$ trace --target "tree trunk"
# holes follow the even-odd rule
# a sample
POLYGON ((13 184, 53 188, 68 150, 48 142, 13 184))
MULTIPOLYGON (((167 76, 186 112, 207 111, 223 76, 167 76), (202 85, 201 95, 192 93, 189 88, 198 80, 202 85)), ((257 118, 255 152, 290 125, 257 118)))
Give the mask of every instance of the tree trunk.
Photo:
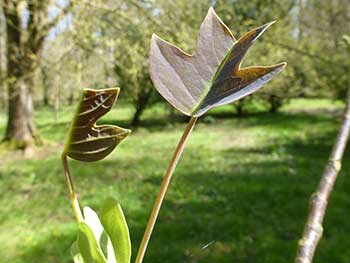
POLYGON ((7 104, 7 102, 6 98, 7 98, 6 94, 5 90, 6 92, 6 88, 3 86, 6 86, 2 83, 1 82, 0 89, 1 90, 0 97, 0 109, 1 111, 6 108, 7 104))
POLYGON ((135 114, 134 112, 133 118, 131 124, 131 126, 135 127, 139 126, 140 122, 141 116, 144 110, 144 107, 136 107, 135 114))
POLYGON ((68 97, 68 105, 71 106, 74 104, 74 91, 72 88, 68 97))
POLYGON ((236 112, 236 114, 240 117, 244 116, 245 111, 244 113, 245 98, 241 99, 237 101, 233 104, 235 108, 236 112))
POLYGON ((42 65, 41 69, 43 85, 43 99, 42 101, 44 106, 50 106, 50 86, 48 72, 46 71, 48 71, 47 67, 43 66, 42 65))
POLYGON ((145 90, 139 92, 135 101, 134 100, 135 109, 135 113, 134 113, 131 125, 135 127, 136 127, 139 125, 141 116, 144 111, 148 105, 151 96, 152 90, 153 89, 146 89, 145 87, 145 90))
MULTIPOLYGON (((6 81, 7 83, 6 74, 6 70, 7 72, 6 65, 6 31, 3 24, 1 24, 0 27, 0 108, 1 110, 6 108, 7 102, 7 90, 6 81)), ((0 15, 2 15, 1 12, 0 15)))
POLYGON ((270 95, 268 100, 270 105, 269 110, 270 113, 275 113, 279 110, 283 103, 282 104, 282 99, 277 97, 278 96, 272 95, 270 95))
POLYGON ((19 79, 10 86, 9 91, 8 114, 8 119, 6 132, 4 140, 10 142, 10 146, 17 149, 26 149, 31 146, 41 144, 41 140, 37 133, 34 120, 34 112, 32 96, 29 88, 27 83, 21 79, 19 79))
POLYGON ((43 105, 46 106, 50 106, 49 92, 47 91, 49 91, 48 86, 47 87, 45 83, 44 85, 43 98, 43 105))
POLYGON ((58 123, 59 118, 60 102, 60 93, 59 82, 58 75, 56 75, 54 83, 55 89, 55 102, 54 107, 55 119, 55 123, 58 123))
MULTIPOLYGON (((4 7, 4 13, 6 20, 7 37, 6 40, 7 73, 8 85, 8 120, 5 134, 4 141, 8 142, 11 148, 27 150, 31 146, 42 143, 37 133, 34 120, 34 110, 32 97, 33 83, 33 78, 37 64, 33 56, 34 53, 37 57, 40 52, 41 46, 37 46, 35 49, 31 47, 33 40, 25 42, 26 33, 22 27, 22 16, 21 9, 17 2, 7 1, 4 7)), ((36 36, 33 33, 31 37, 36 36)))

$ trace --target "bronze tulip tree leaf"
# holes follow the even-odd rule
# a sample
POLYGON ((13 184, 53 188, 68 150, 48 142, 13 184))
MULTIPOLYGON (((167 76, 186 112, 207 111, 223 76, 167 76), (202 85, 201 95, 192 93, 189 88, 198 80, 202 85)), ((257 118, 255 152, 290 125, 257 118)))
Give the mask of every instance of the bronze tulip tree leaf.
POLYGON ((130 132, 130 130, 121 128, 117 126, 107 125, 96 126, 97 120, 111 110, 116 100, 119 93, 119 88, 110 88, 112 89, 94 90, 87 89, 83 91, 83 95, 81 99, 75 116, 72 123, 65 149, 66 154, 71 158, 88 162, 100 160, 107 156, 130 132))
POLYGON ((200 117, 207 111, 213 107, 233 102, 256 91, 269 81, 285 67, 287 63, 281 63, 276 65, 265 67, 262 66, 242 68, 240 67, 242 59, 249 48, 265 31, 273 22, 267 24, 252 30, 244 35, 236 41, 229 29, 216 14, 213 8, 210 8, 206 17, 201 26, 198 41, 197 51, 194 55, 190 55, 173 45, 163 40, 154 34, 152 38, 150 56, 150 74, 156 89, 165 99, 177 109, 188 116, 200 117))
POLYGON ((118 96, 120 88, 111 88, 98 90, 86 89, 84 90, 75 114, 68 134, 68 138, 62 154, 62 160, 68 187, 70 194, 71 203, 76 219, 79 224, 79 229, 78 240, 72 245, 72 254, 74 262, 79 263, 106 263, 111 262, 126 263, 130 263, 131 248, 129 232, 123 213, 119 204, 111 199, 107 199, 102 215, 102 225, 96 213, 87 207, 84 211, 84 217, 81 211, 77 196, 74 190, 73 184, 68 165, 67 156, 77 160, 88 162, 101 160, 114 150, 117 145, 130 133, 130 130, 111 125, 97 125, 96 121, 111 110, 118 96), (105 233, 106 240, 102 238, 102 233, 105 233), (104 242, 105 244, 105 250, 101 249, 104 242))
POLYGON ((130 133, 130 130, 111 125, 96 125, 97 120, 111 110, 118 96, 120 89, 118 88, 111 88, 98 90, 86 89, 84 90, 69 130, 68 136, 62 155, 62 160, 66 178, 69 189, 71 202, 77 221, 81 222, 83 218, 78 201, 77 197, 74 190, 73 184, 68 165, 67 156, 77 160, 88 162, 96 161, 102 159, 112 152, 117 145, 130 133))
POLYGON ((172 176, 189 136, 198 118, 214 107, 233 102, 256 91, 285 68, 286 62, 271 66, 260 66, 241 68, 242 59, 249 48, 265 31, 273 22, 254 29, 244 35, 236 41, 229 29, 216 14, 214 10, 210 8, 206 17, 201 25, 196 53, 191 56, 177 47, 163 40, 154 34, 151 41, 150 56, 150 74, 155 87, 164 98, 177 109, 186 115, 191 116, 188 124, 169 164, 150 216, 138 253, 135 263, 142 263, 151 235, 172 176))

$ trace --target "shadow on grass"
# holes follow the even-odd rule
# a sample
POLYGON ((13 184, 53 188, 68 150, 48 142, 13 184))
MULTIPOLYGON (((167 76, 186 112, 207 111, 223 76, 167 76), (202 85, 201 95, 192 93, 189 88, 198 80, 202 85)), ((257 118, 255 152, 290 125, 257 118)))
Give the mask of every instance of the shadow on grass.
MULTIPOLYGON (((304 123, 316 122, 320 122, 331 119, 334 119, 336 115, 330 114, 308 114, 295 112, 295 113, 280 112, 274 113, 260 112, 247 114, 242 116, 225 112, 220 112, 218 113, 213 113, 207 114, 199 119, 200 122, 209 123, 222 120, 227 121, 236 121, 244 119, 244 124, 248 126, 251 125, 271 125, 275 126, 296 124, 301 125, 304 123), (213 118, 213 120, 206 121, 206 117, 213 118), (280 123, 280 121, 285 121, 288 123, 280 123)), ((141 120, 139 126, 133 128, 146 128, 151 131, 155 131, 162 130, 170 125, 177 124, 188 123, 189 117, 182 115, 176 115, 172 117, 168 117, 163 115, 163 116, 144 119, 141 120)), ((103 121, 114 125, 118 125, 124 127, 130 127, 130 121, 120 121, 112 119, 108 119, 108 117, 103 120, 103 121)))
MULTIPOLYGON (((226 113, 228 112, 221 112, 217 113, 211 113, 199 119, 199 123, 206 123, 210 125, 216 125, 215 122, 236 122, 243 127, 258 126, 271 126, 276 128, 281 127, 300 128, 300 126, 312 123, 320 123, 329 120, 337 121, 339 118, 332 114, 326 114, 320 115, 300 113, 287 113, 283 112, 273 113, 267 113, 263 112, 257 113, 253 113, 242 116, 226 113), (242 118, 245 121, 241 122, 242 118)), ((172 118, 162 115, 163 116, 149 118, 141 120, 139 126, 135 127, 131 127, 131 121, 127 120, 118 120, 107 117, 97 122, 97 124, 106 124, 106 123, 126 128, 131 128, 135 133, 139 129, 146 129, 152 132, 160 131, 168 129, 172 129, 174 125, 180 124, 182 125, 188 122, 189 117, 182 115, 176 115, 172 118)), ((52 122, 48 123, 38 123, 37 126, 44 137, 49 137, 53 134, 61 134, 60 138, 56 138, 62 140, 68 130, 70 123, 69 121, 61 121, 57 123, 52 122)))
MULTIPOLYGON (((296 252, 297 242, 300 237, 307 214, 309 197, 316 187, 329 154, 334 134, 313 137, 312 143, 294 141, 284 145, 286 151, 296 157, 292 172, 285 161, 271 161, 246 163, 238 169, 233 161, 224 172, 217 172, 217 168, 207 169, 205 173, 201 172, 193 172, 189 174, 184 171, 179 171, 177 177, 161 213, 145 262, 151 263, 172 262, 199 262, 203 263, 218 262, 223 263, 236 262, 283 263, 292 262, 296 252), (182 191, 181 195, 176 195, 177 191, 182 191), (187 195, 185 201, 182 195, 187 195)), ((343 212, 350 205, 350 201, 347 197, 350 184, 349 178, 345 176, 345 171, 349 171, 349 162, 344 164, 343 171, 340 175, 331 199, 325 223, 325 232, 316 255, 315 262, 327 263, 332 262, 346 263, 350 252, 348 248, 347 234, 350 230, 349 222, 343 212)), ((232 149, 221 153, 224 159, 233 159, 243 154, 249 154, 249 149, 244 151, 232 149)), ((146 180, 159 186, 159 178, 151 178, 146 180)), ((192 164, 197 168, 200 163, 192 164)), ((346 154, 350 154, 349 148, 346 154)))
MULTIPOLYGON (((262 148, 231 148, 209 153, 203 154, 195 148, 188 148, 178 168, 154 232, 144 263, 244 263, 283 263, 292 262, 296 251, 297 241, 301 234, 307 213, 309 197, 316 187, 331 149, 335 136, 335 131, 327 131, 320 134, 314 134, 305 139, 295 139, 281 140, 262 148), (211 157, 217 155, 226 162, 219 166, 206 162, 207 154, 211 157), (249 155, 248 159, 241 158, 249 155)), ((136 208, 125 208, 133 241, 133 251, 135 256, 155 196, 163 175, 155 173, 149 165, 158 161, 150 155, 149 157, 127 158, 115 168, 115 159, 94 164, 94 172, 97 176, 93 179, 85 178, 92 166, 83 166, 72 163, 73 174, 79 183, 80 188, 93 184, 95 188, 108 188, 113 182, 120 192, 132 196, 142 204, 136 208), (136 176, 124 183, 123 169, 131 171, 128 176, 136 176), (141 171, 132 170, 133 164, 145 168, 141 171), (132 189, 136 193, 126 193, 128 188, 135 184, 132 189), (145 174, 139 176, 140 171, 145 174)), ((349 170, 349 162, 344 161, 344 166, 331 197, 325 223, 325 232, 314 262, 323 263, 335 262, 346 263, 350 257, 348 234, 350 230, 350 223, 344 212, 350 205, 349 193, 350 185, 350 178, 344 174, 349 170)), ((69 262, 69 248, 75 237, 74 229, 70 228, 60 231, 60 236, 51 233, 45 236, 35 245, 23 251, 19 262, 69 262)), ((316 123, 326 125, 337 121, 327 115, 317 116, 281 113, 276 115, 262 114, 247 117, 243 125, 271 126, 273 130, 286 126, 293 129, 301 129, 305 124, 316 123)), ((93 194, 104 195, 99 193, 91 193, 85 198, 98 206, 100 200, 93 194)), ((157 126, 149 120, 154 129, 163 129, 168 120, 159 121, 157 126)), ((46 175, 55 164, 51 162, 51 167, 47 165, 37 172, 46 175)), ((58 179, 53 179, 52 183, 64 188, 63 177, 58 179)), ((345 157, 350 154, 348 147, 345 157)), ((115 123, 122 126, 120 122, 115 123)))

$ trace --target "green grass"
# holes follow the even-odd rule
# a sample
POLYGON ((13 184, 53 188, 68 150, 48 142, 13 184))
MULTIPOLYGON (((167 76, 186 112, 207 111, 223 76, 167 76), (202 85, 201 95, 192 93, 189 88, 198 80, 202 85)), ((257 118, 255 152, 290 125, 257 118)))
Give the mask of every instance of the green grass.
MULTIPOLYGON (((258 113, 241 118, 231 115, 232 106, 223 107, 213 111, 210 116, 200 120, 189 141, 176 172, 164 204, 144 262, 149 263, 293 263, 298 240, 301 234, 307 213, 309 197, 316 187, 333 143, 341 119, 326 109, 338 109, 343 105, 322 101, 298 100, 283 109, 282 113, 274 114, 258 113)), ((15 154, 2 151, 0 165, 0 262, 23 263, 62 263, 71 262, 69 249, 76 236, 77 227, 68 200, 67 191, 59 156, 73 110, 70 108, 60 112, 57 123, 49 109, 37 110, 37 123, 40 132, 46 142, 46 146, 39 149, 33 158, 26 159, 15 154)), ((131 233, 134 257, 159 186, 168 162, 185 126, 183 122, 167 119, 163 106, 156 106, 146 112, 141 127, 135 131, 106 159, 95 163, 70 162, 74 181, 82 203, 98 210, 104 198, 112 196, 119 200, 125 212, 131 233)), ((324 237, 318 248, 315 263, 347 263, 350 257, 350 221, 348 217, 350 180, 348 175, 349 163, 345 158, 343 168, 331 197, 325 223, 324 237)), ((130 107, 119 104, 104 120, 127 128, 132 112, 130 107)), ((5 118, 4 113, 0 117, 0 132, 4 132, 5 118)))

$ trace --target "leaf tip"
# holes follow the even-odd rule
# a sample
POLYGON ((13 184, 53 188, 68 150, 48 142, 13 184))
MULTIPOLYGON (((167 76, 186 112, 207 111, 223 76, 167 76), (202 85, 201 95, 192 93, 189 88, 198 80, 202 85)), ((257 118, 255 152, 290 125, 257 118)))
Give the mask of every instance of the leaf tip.
POLYGON ((286 62, 282 62, 278 65, 280 65, 281 69, 283 69, 289 64, 286 62))
POLYGON ((210 6, 208 12, 208 13, 212 13, 216 14, 215 10, 214 10, 213 6, 210 6))
MULTIPOLYGON (((159 47, 159 43, 161 40, 161 38, 157 35, 154 33, 152 35, 150 47, 150 63, 152 67, 152 59, 155 55, 157 51, 157 50, 159 47)), ((151 72, 152 74, 152 71, 151 72)))
POLYGON ((123 139, 129 135, 132 131, 133 130, 127 129, 122 129, 122 131, 117 135, 118 139, 122 140, 123 139))
POLYGON ((256 30, 258 34, 257 33, 256 39, 260 37, 266 30, 276 22, 276 20, 272 21, 261 26, 255 29, 256 30))
POLYGON ((159 41, 160 38, 157 34, 153 33, 151 39, 151 43, 155 43, 159 41))
POLYGON ((112 87, 114 88, 109 88, 109 89, 118 95, 120 92, 120 87, 112 87))
POLYGON ((268 27, 276 23, 277 21, 278 20, 274 20, 270 22, 265 24, 267 27, 268 27))
POLYGON ((278 72, 280 72, 285 69, 288 64, 286 63, 288 62, 281 62, 281 63, 274 65, 273 68, 278 70, 278 72))

